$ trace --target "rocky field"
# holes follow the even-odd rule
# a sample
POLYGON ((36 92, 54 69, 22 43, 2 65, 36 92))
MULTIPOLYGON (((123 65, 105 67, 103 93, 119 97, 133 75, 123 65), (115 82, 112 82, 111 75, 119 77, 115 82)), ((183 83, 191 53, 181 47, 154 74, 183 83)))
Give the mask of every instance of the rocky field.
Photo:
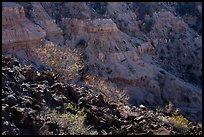
POLYGON ((2 135, 58 135, 81 134, 100 134, 104 135, 111 134, 117 134, 154 135, 188 135, 186 134, 198 135, 202 134, 201 130, 201 126, 194 122, 190 122, 173 110, 168 111, 168 108, 164 109, 161 108, 156 110, 149 109, 143 105, 135 106, 125 104, 119 101, 113 100, 101 94, 96 95, 91 87, 79 87, 75 85, 70 85, 59 82, 56 75, 50 71, 39 71, 34 68, 32 64, 26 63, 13 58, 2 56, 2 135))

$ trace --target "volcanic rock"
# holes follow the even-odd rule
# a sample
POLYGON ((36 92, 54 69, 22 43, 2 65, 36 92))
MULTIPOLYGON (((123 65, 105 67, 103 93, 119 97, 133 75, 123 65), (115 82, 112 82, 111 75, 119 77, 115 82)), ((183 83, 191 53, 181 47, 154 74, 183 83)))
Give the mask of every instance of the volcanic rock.
POLYGON ((13 95, 9 95, 5 98, 5 102, 10 105, 14 105, 17 104, 17 100, 15 96, 13 95))

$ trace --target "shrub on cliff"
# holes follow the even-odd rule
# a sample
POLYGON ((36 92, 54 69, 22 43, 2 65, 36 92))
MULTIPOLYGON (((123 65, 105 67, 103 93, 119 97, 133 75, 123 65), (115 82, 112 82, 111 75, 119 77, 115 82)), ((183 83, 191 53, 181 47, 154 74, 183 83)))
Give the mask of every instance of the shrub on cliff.
POLYGON ((34 52, 36 55, 44 65, 51 68, 58 73, 61 74, 60 80, 70 80, 77 76, 79 71, 83 68, 83 66, 81 58, 81 54, 75 50, 68 47, 62 46, 57 46, 51 42, 46 44, 45 44, 34 50, 34 52))

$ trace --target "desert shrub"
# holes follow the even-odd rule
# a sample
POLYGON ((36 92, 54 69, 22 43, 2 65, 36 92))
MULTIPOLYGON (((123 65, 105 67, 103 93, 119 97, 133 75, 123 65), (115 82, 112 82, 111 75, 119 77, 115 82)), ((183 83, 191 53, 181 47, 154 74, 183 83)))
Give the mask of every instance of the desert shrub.
POLYGON ((68 47, 62 46, 58 46, 54 44, 51 42, 47 43, 46 44, 39 47, 34 50, 34 53, 39 59, 42 63, 44 65, 47 67, 51 68, 57 73, 61 74, 61 76, 59 80, 66 80, 64 81, 70 80, 77 76, 79 71, 82 70, 83 66, 83 62, 81 56, 81 54, 76 50, 72 49, 68 47))
POLYGON ((188 129, 189 127, 192 123, 186 119, 183 115, 178 115, 176 116, 174 115, 170 117, 167 119, 171 122, 169 123, 172 123, 175 127, 180 128, 188 129))
POLYGON ((86 48, 88 46, 86 41, 82 39, 80 39, 78 43, 77 42, 76 47, 86 48))
POLYGON ((77 113, 77 114, 81 114, 79 115, 86 117, 86 113, 84 112, 84 108, 81 109, 78 104, 76 107, 75 105, 74 107, 72 103, 68 103, 66 109, 68 109, 77 113))
POLYGON ((162 121, 166 121, 168 123, 170 122, 173 126, 177 128, 181 128, 185 130, 188 130, 191 125, 192 127, 192 122, 191 122, 187 119, 181 114, 180 113, 180 109, 178 108, 174 109, 174 106, 172 102, 170 100, 166 106, 165 104, 165 109, 164 109, 166 113, 169 113, 170 115, 166 117, 160 118, 162 121))
POLYGON ((121 101, 122 102, 127 103, 129 98, 128 98, 126 89, 118 88, 116 84, 113 83, 108 80, 101 79, 96 77, 89 76, 85 76, 83 80, 86 85, 92 87, 96 95, 97 94, 101 94, 105 96, 103 97, 106 97, 114 101, 115 100, 121 101))
POLYGON ((52 111, 52 113, 50 113, 50 117, 52 121, 57 122, 62 129, 68 132, 65 132, 65 134, 76 135, 96 135, 97 133, 97 131, 92 130, 90 126, 87 126, 83 123, 85 122, 86 114, 83 109, 79 110, 78 110, 76 114, 71 114, 73 113, 68 112, 61 114, 56 111, 52 111))
POLYGON ((147 15, 153 16, 151 15, 155 12, 158 12, 159 11, 161 7, 157 6, 159 5, 154 3, 148 2, 149 3, 145 2, 134 2, 133 4, 133 8, 136 12, 137 9, 138 14, 138 18, 139 20, 143 20, 145 16, 145 15, 149 14, 147 15))

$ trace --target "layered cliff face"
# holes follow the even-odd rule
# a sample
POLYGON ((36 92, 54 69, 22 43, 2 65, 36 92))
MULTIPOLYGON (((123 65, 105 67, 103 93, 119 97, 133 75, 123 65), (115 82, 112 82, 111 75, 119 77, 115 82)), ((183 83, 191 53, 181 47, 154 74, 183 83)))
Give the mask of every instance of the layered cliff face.
POLYGON ((109 2, 105 2, 97 3, 99 2, 75 3, 62 3, 42 3, 43 7, 47 9, 48 14, 54 18, 58 19, 58 24, 60 24, 60 17, 65 17, 81 19, 94 18, 92 19, 101 18, 111 18, 120 30, 128 35, 141 40, 144 42, 149 42, 152 40, 160 41, 159 45, 162 45, 156 47, 157 54, 155 58, 160 66, 169 72, 186 81, 199 86, 202 87, 201 82, 201 68, 202 66, 200 62, 202 61, 201 56, 201 37, 197 33, 201 35, 201 24, 202 14, 201 10, 202 8, 201 3, 169 3, 139 2, 115 3, 109 2), (193 64, 186 61, 193 57, 193 64), (192 47, 195 53, 191 52, 192 47), (65 9, 62 11, 58 9, 65 9), (173 50, 176 48, 177 52, 173 50), (182 56, 182 54, 186 56, 182 56), (177 59, 177 55, 179 56, 177 59), (163 27, 156 27, 161 26, 163 27))
POLYGON ((116 65, 119 65, 128 58, 128 59, 132 59, 136 62, 139 58, 139 57, 137 53, 137 48, 133 47, 131 43, 130 42, 131 40, 129 36, 119 31, 115 23, 110 19, 96 19, 92 20, 88 19, 89 20, 69 19, 63 19, 66 34, 70 34, 71 35, 66 41, 67 45, 69 45, 78 48, 85 49, 82 51, 86 54, 88 59, 87 62, 89 73, 93 73, 94 75, 98 75, 102 77, 107 76, 111 77, 111 75, 124 77, 131 72, 127 72, 127 66, 125 65, 120 65, 125 67, 126 68, 122 68, 116 65), (96 68, 96 72, 94 72, 91 68, 92 66, 95 70, 96 68), (105 71, 110 71, 113 73, 107 72, 105 71))
MULTIPOLYGON (((3 2, 5 3, 2 3, 2 36, 2 48, 4 53, 14 54, 19 57, 21 58, 28 59, 35 62, 36 64, 40 65, 42 62, 39 61, 38 57, 33 54, 34 50, 41 45, 45 45, 45 39, 51 40, 57 44, 61 44, 62 45, 64 41, 63 38, 62 34, 63 34, 62 30, 55 24, 55 20, 51 19, 42 6, 38 3, 33 3, 31 4, 33 8, 29 14, 33 18, 31 19, 26 17, 27 13, 25 15, 25 12, 24 7, 19 4, 15 3, 3 2)), ((25 6, 27 12, 29 5, 27 5, 27 7, 25 6)))
MULTIPOLYGON (((41 37, 58 44, 77 49, 85 55, 84 63, 85 67, 81 76, 81 83, 89 85, 85 80, 93 79, 95 83, 102 80, 122 90, 124 90, 129 99, 129 103, 137 105, 141 103, 150 106, 156 106, 160 105, 164 106, 168 101, 172 101, 175 106, 181 108, 181 112, 193 120, 198 121, 202 119, 202 98, 201 83, 202 75, 201 71, 202 61, 201 43, 202 44, 201 36, 195 32, 195 30, 189 27, 182 18, 176 17, 172 7, 164 3, 113 3, 109 2, 99 3, 67 3, 59 2, 53 3, 49 2, 43 3, 33 3, 19 2, 25 9, 27 19, 24 14, 23 19, 32 21, 33 26, 39 28, 44 35, 41 37)), ((3 37, 13 36, 12 32, 5 33, 7 23, 3 23, 3 37)), ((5 12, 3 12, 3 21, 7 18, 5 12)), ((14 18, 15 12, 12 10, 12 19, 14 18)), ((16 23, 21 25, 23 21, 17 21, 16 23)), ((118 100, 117 92, 115 97, 109 96, 118 100)), ((23 7, 19 12, 24 12, 23 7)), ((7 25, 9 30, 12 26, 7 25)), ((18 31, 19 27, 13 29, 18 31)))
POLYGON ((45 30, 46 34, 46 39, 50 40, 58 44, 64 45, 63 44, 64 40, 63 39, 63 35, 62 37, 63 32, 60 27, 58 27, 56 23, 56 19, 51 18, 47 13, 40 3, 38 2, 33 2, 29 4, 25 3, 21 3, 25 8, 26 11, 28 15, 27 15, 29 19, 33 21, 34 23, 38 25, 44 30, 45 30))
POLYGON ((18 4, 14 3, 3 3, 2 6, 2 46, 3 52, 10 49, 20 49, 26 46, 38 44, 40 44, 43 39, 45 36, 46 35, 44 30, 26 18, 25 15, 24 8, 18 4))
POLYGON ((129 97, 129 102, 133 104, 138 104, 142 103, 147 104, 150 106, 163 105, 170 100, 174 102, 177 107, 183 108, 183 113, 191 113, 191 117, 194 119, 201 118, 200 111, 201 113, 201 89, 193 87, 193 86, 177 78, 163 69, 155 65, 153 60, 152 60, 151 56, 155 54, 157 46, 159 46, 159 37, 153 41, 145 42, 137 41, 133 42, 131 37, 124 33, 119 30, 116 25, 112 20, 108 19, 96 19, 88 20, 64 18, 63 17, 62 21, 64 25, 62 25, 66 34, 70 34, 66 41, 67 45, 77 48, 81 49, 86 55, 86 64, 87 66, 85 78, 89 76, 93 79, 98 80, 102 79, 109 82, 114 83, 118 87, 122 89, 127 88, 127 93, 126 93, 129 97), (89 29, 91 25, 91 30, 89 29))
POLYGON ((37 2, 33 3, 32 4, 32 8, 31 13, 30 11, 31 16, 37 25, 38 23, 39 25, 40 26, 46 31, 47 37, 55 36, 56 35, 60 35, 62 34, 62 30, 55 24, 55 20, 54 20, 51 18, 49 16, 41 5, 40 3, 37 2))

